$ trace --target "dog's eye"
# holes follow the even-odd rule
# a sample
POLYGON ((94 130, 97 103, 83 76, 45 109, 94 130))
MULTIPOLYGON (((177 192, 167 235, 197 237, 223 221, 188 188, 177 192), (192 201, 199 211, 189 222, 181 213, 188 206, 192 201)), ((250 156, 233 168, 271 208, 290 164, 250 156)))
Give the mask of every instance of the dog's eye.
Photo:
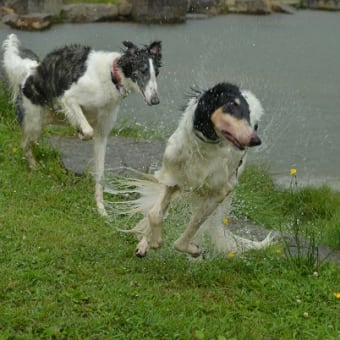
POLYGON ((231 101, 228 105, 229 109, 237 109, 239 107, 239 103, 236 101, 231 101))
POLYGON ((258 129, 258 124, 257 122, 254 126, 254 130, 257 131, 258 129))

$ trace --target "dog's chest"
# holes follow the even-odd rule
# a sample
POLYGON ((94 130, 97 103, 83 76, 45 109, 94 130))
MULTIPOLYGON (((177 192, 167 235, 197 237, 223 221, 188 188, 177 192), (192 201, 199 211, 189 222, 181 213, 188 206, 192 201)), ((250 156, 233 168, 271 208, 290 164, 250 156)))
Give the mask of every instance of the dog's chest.
POLYGON ((228 151, 223 148, 217 146, 215 150, 212 152, 197 154, 196 153, 191 162, 188 162, 185 166, 186 170, 186 179, 184 183, 185 186, 190 186, 190 189, 216 192, 230 185, 231 178, 236 175, 236 169, 239 162, 239 155, 231 153, 229 149, 228 151))
POLYGON ((216 192, 230 185, 232 178, 236 176, 236 172, 243 154, 231 147, 222 147, 218 145, 212 145, 198 144, 182 147, 177 143, 173 145, 170 143, 165 151, 162 169, 156 174, 160 182, 170 186, 178 185, 184 191, 193 191, 216 192))

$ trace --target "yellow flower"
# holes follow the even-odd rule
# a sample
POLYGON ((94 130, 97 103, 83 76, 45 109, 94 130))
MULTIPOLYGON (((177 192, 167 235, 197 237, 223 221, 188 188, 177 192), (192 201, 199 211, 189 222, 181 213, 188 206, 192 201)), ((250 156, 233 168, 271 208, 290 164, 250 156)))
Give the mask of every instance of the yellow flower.
POLYGON ((228 252, 227 255, 227 257, 234 257, 235 255, 236 254, 232 252, 228 252))
POLYGON ((334 294, 335 298, 339 299, 340 297, 340 292, 335 292, 334 294))
POLYGON ((230 222, 229 221, 228 218, 224 218, 223 220, 223 224, 226 225, 230 222))
POLYGON ((15 147, 12 148, 12 153, 16 153, 17 152, 17 148, 15 147))
POLYGON ((290 175, 292 176, 297 174, 297 169, 295 168, 291 168, 290 171, 290 175))
POLYGON ((282 254, 282 250, 281 249, 277 249, 276 252, 278 255, 282 254))

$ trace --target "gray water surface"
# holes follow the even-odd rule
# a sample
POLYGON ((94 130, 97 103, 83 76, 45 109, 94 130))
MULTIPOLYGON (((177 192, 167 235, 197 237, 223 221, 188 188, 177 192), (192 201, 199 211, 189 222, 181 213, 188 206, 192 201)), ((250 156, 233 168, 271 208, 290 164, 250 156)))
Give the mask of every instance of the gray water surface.
MULTIPOLYGON (((125 101, 120 114, 120 121, 133 120, 142 125, 156 130, 167 138, 173 131, 181 114, 180 110, 185 102, 185 95, 193 85, 205 88, 221 81, 233 82, 254 92, 262 102, 266 112, 259 130, 264 144, 251 152, 251 161, 268 164, 276 178, 283 184, 289 184, 289 169, 296 166, 300 183, 321 184, 326 183, 340 189, 340 139, 338 133, 340 122, 340 13, 312 11, 300 11, 293 15, 273 14, 269 16, 250 16, 234 15, 222 16, 201 20, 190 20, 185 24, 171 26, 145 25, 130 23, 103 23, 53 26, 51 30, 35 33, 15 31, 25 45, 43 56, 53 48, 76 42, 89 45, 97 49, 120 50, 122 40, 130 40, 139 44, 149 43, 153 40, 162 40, 164 66, 161 70, 159 81, 161 105, 149 108, 137 94, 125 101)), ((0 40, 4 39, 12 30, 4 27, 0 32, 0 40)))

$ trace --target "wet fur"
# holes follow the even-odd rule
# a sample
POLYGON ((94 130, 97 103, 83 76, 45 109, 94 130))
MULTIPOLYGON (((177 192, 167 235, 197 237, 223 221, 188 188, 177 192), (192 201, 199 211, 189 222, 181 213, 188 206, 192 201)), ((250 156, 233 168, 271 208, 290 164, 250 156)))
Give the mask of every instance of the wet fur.
MULTIPOLYGON (((162 243, 162 223, 172 200, 176 195, 180 195, 189 201, 192 207, 192 214, 188 225, 183 233, 175 242, 175 249, 195 257, 201 255, 201 249, 194 240, 201 226, 206 222, 209 228, 214 228, 211 218, 218 207, 230 200, 230 195, 244 169, 248 147, 259 145, 260 141, 256 132, 258 122, 263 113, 261 103, 250 91, 240 90, 237 86, 227 83, 222 83, 202 92, 196 92, 189 101, 178 127, 169 139, 164 153, 161 167, 153 176, 143 180, 137 179, 131 180, 135 187, 134 191, 141 195, 139 199, 130 203, 132 207, 131 213, 141 212, 145 216, 131 231, 137 233, 140 238, 136 251, 137 256, 142 257, 146 255, 149 250, 159 248, 162 243), (246 134, 244 141, 234 144, 229 141, 213 123, 213 116, 222 112, 222 121, 227 116, 227 126, 235 121, 236 126, 233 131, 239 129, 246 134)), ((238 243, 248 249, 269 245, 270 237, 261 243, 239 238, 238 243)))

